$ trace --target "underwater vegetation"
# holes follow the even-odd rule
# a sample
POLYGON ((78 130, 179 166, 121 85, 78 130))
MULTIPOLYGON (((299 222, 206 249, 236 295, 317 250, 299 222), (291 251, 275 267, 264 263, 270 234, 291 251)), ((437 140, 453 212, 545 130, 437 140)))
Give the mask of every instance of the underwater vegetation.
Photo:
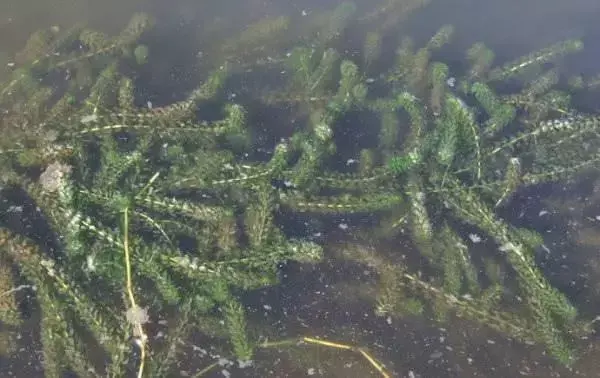
MULTIPOLYGON (((596 79, 565 78, 560 68, 565 57, 584 49, 580 40, 562 41, 510 62, 496 64, 492 50, 476 40, 464 55, 464 67, 454 68, 440 60, 443 49, 450 48, 454 27, 445 24, 421 47, 408 37, 396 37, 395 25, 428 1, 388 1, 363 16, 353 3, 343 3, 331 11, 300 18, 283 16, 259 20, 217 46, 206 46, 210 58, 203 61, 203 81, 180 101, 158 107, 140 106, 136 71, 153 61, 151 42, 144 39, 155 23, 149 15, 137 13, 119 35, 109 36, 82 26, 35 32, 19 55, 12 76, 0 87, 1 127, 0 154, 3 221, 0 226, 0 322, 9 335, 24 322, 22 291, 30 291, 38 310, 45 376, 61 377, 67 370, 81 376, 167 377, 178 363, 180 342, 194 332, 226 341, 221 354, 233 356, 241 364, 251 361, 257 349, 269 347, 251 332, 241 299, 246 292, 278 284, 281 263, 318 264, 327 252, 318 242, 286 233, 281 218, 301 211, 315 217, 325 214, 370 214, 378 219, 371 232, 381 239, 408 238, 422 261, 414 266, 400 256, 352 247, 336 256, 376 271, 379 284, 373 306, 377 314, 399 318, 417 314, 442 323, 451 313, 526 343, 541 344, 557 361, 570 367, 577 357, 577 339, 591 332, 593 323, 548 279, 534 258, 545 239, 534 230, 518 227, 501 217, 517 191, 541 184, 573 179, 600 164, 600 117, 577 110, 571 103, 571 93, 591 89, 596 79), (369 119, 368 136, 357 138, 358 164, 346 164, 344 139, 363 119, 369 119), (290 125, 253 125, 253 115, 272 108, 288 112, 290 125), (363 34, 362 57, 343 49, 343 37, 353 25, 363 34), (494 241, 490 257, 473 254, 473 237, 463 230, 472 229, 494 241), (155 337, 164 318, 173 324, 161 338, 155 337), (280 128, 288 132, 284 139, 270 137, 269 130, 280 128), (382 53, 393 44, 395 57, 388 65, 382 53)), ((389 376, 384 366, 364 349, 302 337, 298 341, 358 351, 379 375, 389 376)), ((205 374, 216 362, 194 376, 205 374)))

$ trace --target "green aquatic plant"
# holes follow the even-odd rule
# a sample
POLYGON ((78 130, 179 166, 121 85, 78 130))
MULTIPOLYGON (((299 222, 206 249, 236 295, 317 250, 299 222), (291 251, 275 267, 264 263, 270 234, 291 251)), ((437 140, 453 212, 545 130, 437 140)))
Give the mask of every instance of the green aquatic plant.
MULTIPOLYGON (((440 60, 440 50, 450 45, 454 28, 446 24, 420 49, 408 37, 400 37, 392 68, 371 77, 365 73, 386 61, 379 57, 395 23, 428 1, 390 1, 363 17, 353 3, 344 3, 307 21, 285 16, 261 19, 218 46, 209 46, 220 62, 202 72, 204 80, 182 100, 156 108, 137 107, 134 69, 142 64, 151 69, 155 49, 142 38, 152 24, 149 16, 137 13, 121 34, 113 38, 83 27, 35 33, 19 56, 19 66, 0 90, 1 126, 15 138, 0 141, 0 181, 7 219, 23 210, 23 201, 36 209, 20 216, 24 222, 41 222, 46 229, 39 233, 2 223, 0 229, 0 322, 16 330, 21 320, 15 293, 36 286, 46 375, 52 378, 71 370, 81 376, 168 376, 178 359, 179 341, 195 331, 224 341, 219 353, 235 356, 242 365, 253 358, 256 348, 265 347, 251 332, 242 301, 244 293, 278 283, 278 264, 291 260, 312 265, 323 259, 323 246, 282 231, 282 217, 300 211, 314 216, 372 213, 381 223, 368 230, 375 236, 406 238, 427 269, 425 274, 396 255, 387 255, 375 249, 346 248, 337 257, 366 265, 377 273, 379 282, 373 306, 378 315, 419 314, 442 322, 453 313, 525 342, 541 343, 555 358, 569 366, 575 358, 575 335, 588 331, 586 321, 571 301, 553 286, 533 257, 545 240, 535 231, 516 226, 500 214, 523 187, 572 178, 598 163, 598 116, 576 111, 561 83, 560 57, 583 49, 580 41, 564 41, 499 67, 493 67, 494 53, 482 43, 476 43, 465 53, 468 66, 462 77, 453 77, 454 68, 440 60), (289 111, 289 134, 265 148, 250 147, 247 141, 260 141, 266 129, 251 122, 264 106, 289 111), (361 58, 339 47, 353 19, 365 29, 361 58), (356 132, 362 118, 373 123, 353 147, 361 162, 348 159, 348 146, 339 142, 356 132), (471 246, 486 236, 495 259, 475 260, 471 246), (154 325, 168 318, 176 321, 163 341, 153 339, 154 325), (59 87, 40 79, 54 75, 67 78, 59 87), (510 271, 517 280, 508 283, 500 277, 499 269, 510 271), (270 59, 255 58, 263 52, 279 52, 270 59), (274 83, 264 83, 265 73, 279 77, 274 83), (506 93, 501 85, 508 79, 514 91, 506 93)), ((304 337, 295 340, 359 351, 383 377, 385 368, 363 349, 304 337)), ((196 374, 200 375, 216 366, 216 362, 196 374)))
MULTIPOLYGON (((397 135, 398 117, 405 117, 409 125, 403 141, 381 137, 382 164, 374 167, 369 178, 363 174, 322 174, 315 168, 310 176, 317 186, 294 181, 294 171, 286 172, 298 186, 294 195, 286 195, 283 202, 292 209, 307 212, 350 213, 380 211, 398 217, 392 224, 397 229, 406 225, 414 246, 441 275, 438 288, 422 282, 410 274, 394 273, 399 281, 415 289, 434 292, 433 309, 437 312, 456 307, 457 312, 526 340, 545 344, 555 357, 568 365, 573 362, 572 335, 581 324, 574 305, 548 282, 532 257, 539 244, 523 240, 523 231, 497 216, 494 209, 507 203, 516 191, 524 187, 571 177, 587 167, 595 167, 598 151, 590 143, 583 151, 575 146, 586 138, 595 138, 596 117, 564 110, 563 102, 560 107, 545 107, 546 113, 532 112, 530 118, 517 112, 525 103, 514 100, 514 95, 497 95, 492 88, 494 81, 511 77, 527 67, 548 63, 560 56, 581 49, 581 42, 570 41, 547 48, 500 68, 489 71, 489 55, 482 46, 468 52, 473 66, 468 77, 452 79, 451 87, 446 82, 449 78, 448 67, 438 62, 430 63, 430 49, 448 42, 446 27, 424 48, 412 54, 408 46, 399 50, 399 63, 387 76, 386 81, 393 85, 388 96, 381 98, 368 98, 362 107, 381 114, 383 133, 386 137, 397 135), (491 238, 516 274, 518 290, 526 300, 522 309, 515 309, 516 313, 529 312, 529 317, 517 320, 519 315, 502 315, 503 319, 515 319, 515 327, 495 318, 494 312, 504 312, 499 303, 489 307, 489 315, 485 317, 478 311, 476 302, 458 303, 461 296, 467 295, 475 301, 485 295, 487 289, 478 275, 461 233, 452 225, 457 223, 472 225, 491 238), (485 118, 476 112, 479 106, 485 112, 485 118)), ((556 80, 556 69, 522 86, 528 109, 541 106, 556 80)), ((381 309, 395 307, 384 303, 391 298, 405 298, 400 292, 382 297, 381 309)))
MULTIPOLYGON (((442 308, 439 301, 453 302, 462 295, 481 297, 490 313, 503 311, 500 303, 483 300, 489 290, 495 291, 498 286, 481 287, 483 280, 472 273, 476 270, 463 243, 437 244, 438 240, 462 240, 464 236, 452 224, 472 224, 493 239, 518 277, 518 290, 530 299, 523 308, 514 311, 529 311, 531 325, 501 326, 507 332, 523 331, 522 340, 544 343, 555 356, 565 363, 572 363, 571 335, 580 324, 573 305, 549 283, 531 257, 539 245, 522 239, 525 230, 515 229, 495 214, 495 209, 509 203, 513 194, 523 187, 572 177, 586 167, 593 167, 597 160, 593 147, 582 150, 575 147, 586 138, 594 138, 595 115, 575 114, 565 93, 554 89, 559 71, 555 67, 532 79, 527 74, 560 62, 561 56, 581 50, 580 41, 566 41, 546 48, 492 70, 494 54, 480 42, 468 50, 467 57, 471 66, 464 78, 451 78, 450 67, 433 59, 438 49, 449 43, 453 28, 445 25, 423 48, 415 50, 409 38, 402 39, 395 66, 380 80, 389 85, 388 94, 379 98, 369 96, 365 79, 353 63, 340 57, 332 49, 296 48, 287 58, 290 83, 283 96, 276 90, 262 98, 266 103, 299 103, 308 114, 310 129, 292 136, 292 153, 299 156, 293 168, 280 171, 279 179, 293 185, 280 196, 281 203, 291 210, 316 213, 354 213, 378 211, 397 219, 391 221, 392 231, 407 227, 415 247, 441 275, 440 290, 432 304, 440 319, 442 308), (336 136, 343 133, 340 124, 346 113, 370 112, 381 115, 380 154, 369 155, 371 173, 362 169, 357 174, 336 172, 327 168, 337 157, 336 136), (522 92, 499 95, 494 89, 499 80, 521 80, 522 92), (559 148, 561 153, 549 154, 559 148), (410 126, 401 129, 403 122, 410 126)), ((458 313, 479 320, 481 313, 467 311, 469 302, 458 313)), ((372 56, 374 42, 365 47, 365 56, 372 56)), ((367 67, 374 58, 365 58, 367 67)), ((373 41, 375 34, 366 37, 373 41)))
MULTIPOLYGON (((238 302, 237 291, 259 288, 277 282, 277 264, 292 259, 308 263, 319 261, 322 247, 309 242, 288 238, 273 226, 274 202, 269 173, 285 162, 288 150, 284 143, 277 148, 271 162, 254 167, 237 163, 232 152, 220 148, 229 138, 246 132, 246 110, 239 104, 225 104, 221 121, 202 122, 195 120, 194 111, 200 103, 211 100, 221 89, 228 74, 226 67, 217 69, 184 101, 158 109, 135 109, 132 81, 119 70, 120 60, 116 58, 100 72, 85 94, 82 87, 69 102, 68 110, 53 111, 63 106, 62 97, 55 104, 46 98, 50 110, 37 120, 39 131, 2 152, 4 195, 23 189, 39 210, 34 216, 50 226, 47 234, 20 233, 3 226, 0 239, 2 258, 18 267, 19 273, 39 290, 37 299, 41 309, 41 336, 46 363, 44 367, 46 376, 61 376, 68 369, 82 376, 108 375, 122 377, 132 368, 138 377, 168 375, 171 364, 175 363, 178 338, 196 329, 215 336, 226 336, 239 360, 251 359, 255 342, 246 336, 244 308, 238 302), (180 322, 165 345, 154 345, 146 332, 147 322, 175 313, 180 322), (87 341, 90 336, 104 354, 101 365, 89 358, 94 350, 87 341), (230 174, 254 171, 253 180, 236 180, 230 174), (221 316, 228 320, 219 326, 221 316)), ((9 300, 2 321, 13 319, 16 310, 9 300)), ((13 293, 8 290, 2 293, 7 302, 13 293)), ((12 106, 16 99, 12 98, 3 105, 12 106)), ((52 68, 63 66, 57 61, 52 68)))

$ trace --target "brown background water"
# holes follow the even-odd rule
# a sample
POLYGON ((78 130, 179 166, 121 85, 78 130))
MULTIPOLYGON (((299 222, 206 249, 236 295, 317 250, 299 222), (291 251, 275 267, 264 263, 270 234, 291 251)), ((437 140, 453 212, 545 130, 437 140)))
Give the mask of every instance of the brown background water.
MULTIPOLYGON (((538 348, 514 343, 495 333, 456 319, 441 325, 417 318, 391 322, 375 317, 368 303, 351 299, 360 289, 360 282, 370 280, 366 273, 331 263, 312 269, 289 267, 281 286, 254 293, 246 299, 252 319, 272 325, 280 339, 292 335, 318 335, 337 340, 354 340, 369 347, 397 376, 448 377, 503 377, 600 376, 600 341, 591 338, 587 352, 572 371, 558 366, 538 348)), ((193 73, 186 63, 192 61, 202 49, 202 33, 210 23, 221 22, 236 25, 252 22, 264 16, 333 8, 337 1, 301 1, 223 0, 216 2, 197 0, 111 0, 93 1, 71 0, 2 0, 0 4, 0 78, 13 56, 24 44, 32 31, 55 25, 67 27, 81 21, 108 33, 118 33, 135 11, 147 11, 157 18, 157 28, 153 35, 164 44, 160 62, 149 79, 148 101, 180 97, 194 84, 187 81, 193 73)), ((406 21, 405 31, 419 42, 429 37, 442 25, 450 23, 456 27, 455 52, 448 52, 448 61, 463 59, 465 49, 474 42, 483 41, 496 52, 499 60, 510 59, 566 38, 583 38, 587 49, 568 65, 573 72, 600 72, 600 2, 592 0, 437 0, 433 0, 430 5, 406 21)), ((600 245, 600 229, 592 220, 600 211, 597 181, 591 180, 587 184, 564 190, 559 186, 544 188, 544 192, 525 193, 511 208, 512 217, 522 225, 546 231, 553 257, 548 259, 549 273, 555 283, 577 300, 589 318, 600 312, 600 257, 597 252, 600 245), (567 233, 571 236, 586 235, 579 244, 564 241, 567 233), (550 218, 538 219, 539 209, 552 209, 550 218)), ((315 367, 314 375, 350 377, 378 376, 364 367, 365 362, 351 355, 313 348, 304 354, 289 355, 285 352, 265 351, 257 355, 261 368, 229 371, 234 376, 280 376, 299 377, 308 376, 310 367, 315 367), (302 358, 307 364, 294 364, 296 358, 302 358)), ((325 240, 332 250, 340 243, 367 243, 357 237, 360 223, 342 219, 325 219, 317 223, 302 219, 291 224, 302 229, 307 221, 317 231, 329 231, 325 240), (335 227, 344 221, 350 224, 350 229, 343 232, 335 227)), ((0 374, 33 377, 41 376, 36 345, 20 350, 17 358, 0 367, 0 374)), ((189 368, 197 368, 211 362, 194 355, 193 348, 188 348, 189 368)), ((368 9, 374 1, 358 1, 360 9, 368 9)), ((224 376, 220 368, 207 376, 224 376)), ((378 247, 400 249, 404 247, 396 245, 378 247)))

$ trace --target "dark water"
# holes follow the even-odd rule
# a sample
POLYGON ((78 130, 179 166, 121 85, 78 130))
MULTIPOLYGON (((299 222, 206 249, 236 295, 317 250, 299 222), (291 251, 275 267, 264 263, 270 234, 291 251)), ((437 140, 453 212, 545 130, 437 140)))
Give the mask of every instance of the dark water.
MULTIPOLYGON (((401 321, 375 317, 369 303, 352 295, 360 292, 363 283, 373 282, 373 277, 352 267, 340 266, 332 261, 313 268, 291 265, 283 269, 283 283, 279 286, 250 294, 246 299, 251 321, 268 324, 277 331, 274 337, 280 339, 299 335, 318 336, 332 340, 352 340, 369 348, 396 377, 509 377, 518 376, 543 377, 600 376, 600 341, 590 338, 588 351, 572 370, 559 366, 538 347, 523 345, 507 340, 497 333, 454 319, 448 324, 436 324, 420 318, 407 317, 401 321)), ((232 30, 268 15, 309 13, 334 7, 337 1, 297 1, 227 0, 216 2, 189 0, 172 1, 146 0, 66 1, 3 0, 0 4, 0 66, 10 63, 14 53, 22 47, 30 33, 40 28, 55 25, 66 27, 77 22, 85 22, 108 33, 119 31, 135 11, 147 11, 157 18, 157 26, 151 37, 156 50, 152 70, 143 74, 144 91, 140 100, 160 104, 183 98, 195 84, 198 53, 203 51, 204 32, 212 25, 232 24, 232 30)), ((559 1, 433 0, 430 5, 403 22, 402 30, 420 45, 444 24, 453 24, 457 30, 451 50, 446 52, 448 62, 463 60, 465 48, 481 40, 497 53, 497 61, 508 60, 566 38, 581 38, 586 45, 585 52, 570 60, 568 66, 574 73, 600 73, 600 2, 591 0, 559 1)), ((600 310, 600 265, 596 251, 600 244, 600 232, 590 220, 600 213, 600 204, 596 183, 566 188, 555 186, 522 195, 515 202, 508 215, 518 224, 536 229, 547 234, 552 257, 547 260, 549 275, 555 284, 570 295, 591 318, 600 310), (585 235, 585 240, 576 245, 564 241, 566 233, 578 233, 585 235), (542 220, 537 214, 548 208, 558 209, 542 220)), ((365 361, 352 353, 305 347, 304 352, 291 354, 284 349, 259 351, 257 359, 259 367, 241 370, 229 369, 230 376, 254 376, 301 377, 313 375, 332 377, 377 377, 377 373, 369 369, 365 361)), ((333 217, 315 220, 300 217, 288 223, 298 234, 323 233, 325 243, 333 250, 341 243, 369 244, 360 234, 362 219, 341 219, 333 217), (339 224, 347 224, 349 229, 341 230, 339 224)), ((23 347, 9 365, 0 366, 2 376, 40 376, 40 356, 34 345, 23 347)), ((210 359, 198 357, 192 344, 208 349, 205 339, 190 340, 185 348, 188 360, 182 364, 190 369, 198 369, 211 363, 210 359)), ((378 245, 379 249, 392 251, 408 247, 400 245, 378 245)), ((205 376, 224 377, 223 369, 218 368, 205 376)), ((371 1, 357 4, 361 10, 375 7, 371 1)))

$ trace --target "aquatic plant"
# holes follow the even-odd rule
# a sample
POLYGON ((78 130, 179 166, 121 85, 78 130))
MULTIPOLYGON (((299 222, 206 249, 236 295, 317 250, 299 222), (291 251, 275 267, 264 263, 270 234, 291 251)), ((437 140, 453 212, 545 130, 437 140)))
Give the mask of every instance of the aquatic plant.
MULTIPOLYGON (((9 197, 23 189, 38 210, 29 216, 50 226, 48 231, 40 233, 2 228, 1 242, 3 259, 18 265, 20 274, 35 286, 41 310, 41 327, 46 376, 61 376, 66 367, 81 376, 107 375, 120 377, 133 369, 138 377, 168 375, 170 365, 176 361, 177 339, 198 328, 209 334, 228 337, 238 358, 246 361, 252 357, 253 345, 246 336, 244 308, 238 302, 236 290, 248 290, 277 282, 277 263, 292 259, 307 262, 319 261, 322 247, 309 242, 287 238, 273 226, 274 200, 267 169, 275 172, 286 158, 287 148, 284 143, 277 147, 271 162, 259 168, 237 164, 232 153, 217 147, 230 137, 243 136, 246 126, 245 110, 238 104, 226 104, 223 109, 224 119, 208 122, 194 121, 194 111, 201 102, 209 100, 220 91, 227 77, 227 67, 217 69, 184 101, 159 109, 136 109, 132 81, 119 70, 123 58, 117 54, 93 80, 86 93, 77 85, 78 94, 67 93, 54 104, 48 97, 43 104, 51 108, 36 118, 35 129, 29 128, 26 140, 19 139, 3 152, 3 193, 9 197), (146 323, 174 313, 181 325, 173 328, 165 343, 150 349, 146 323), (91 337, 104 352, 103 364, 93 363, 94 350, 87 340, 91 337), (233 172, 255 173, 253 183, 227 178, 233 172)), ((17 307, 8 303, 3 321, 16 316, 17 307)), ((95 59, 104 49, 83 53, 95 59)), ((6 107, 18 100, 7 92, 6 107)), ((56 63, 46 69, 59 70, 65 63, 56 63)), ((13 126, 14 119, 6 118, 7 127, 13 126)), ((1 294, 10 298, 10 291, 1 294)))
MULTIPOLYGON (((480 43, 467 52, 473 66, 465 78, 449 77, 449 69, 444 63, 431 61, 433 52, 448 42, 449 27, 445 27, 424 47, 414 52, 405 41, 399 50, 397 63, 382 80, 389 84, 388 94, 379 98, 368 97, 350 105, 360 111, 370 111, 379 114, 382 120, 378 160, 369 173, 346 173, 322 172, 328 161, 303 168, 302 176, 310 180, 297 180, 299 170, 284 171, 284 177, 297 186, 281 200, 289 209, 313 213, 368 213, 376 211, 393 216, 388 220, 392 230, 406 227, 415 247, 437 274, 431 276, 432 283, 417 277, 400 264, 377 264, 383 286, 377 307, 380 314, 401 314, 406 306, 415 309, 406 291, 426 300, 440 320, 449 309, 523 340, 542 343, 560 361, 569 365, 573 358, 572 342, 582 325, 573 304, 550 284, 534 260, 534 252, 544 241, 533 231, 513 226, 497 214, 496 209, 506 205, 516 191, 524 187, 567 178, 598 163, 598 151, 590 141, 596 139, 596 116, 579 113, 569 107, 564 93, 551 89, 556 82, 556 69, 533 79, 521 76, 522 93, 497 95, 493 88, 498 80, 512 79, 528 69, 552 62, 562 55, 581 49, 581 41, 567 41, 531 54, 499 68, 491 68, 488 50, 480 43), (518 293, 524 304, 511 309, 505 305, 507 294, 498 294, 498 285, 504 284, 481 274, 469 254, 468 245, 459 229, 468 224, 494 240, 500 253, 516 276, 518 293), (408 127, 400 129, 401 119, 406 120, 408 127)), ((326 157, 326 149, 304 151, 300 161, 307 155, 326 157)), ((330 95, 326 110, 338 108, 335 95, 330 95)), ((371 256, 352 256, 372 266, 371 256)), ((334 124, 329 139, 335 140, 336 129, 334 124)))
MULTIPOLYGON (((560 57, 582 49, 580 41, 564 41, 499 67, 493 67, 494 53, 482 43, 476 43, 465 53, 469 69, 454 78, 453 68, 437 59, 439 51, 449 45, 454 28, 446 24, 419 50, 408 37, 400 38, 393 68, 371 78, 366 73, 378 66, 384 39, 395 22, 428 2, 387 1, 385 5, 361 18, 354 3, 344 3, 298 27, 296 18, 282 17, 260 20, 212 49, 220 62, 204 73, 204 81, 183 100, 158 108, 137 107, 132 70, 152 64, 152 46, 142 38, 153 23, 147 15, 136 14, 122 33, 113 38, 80 26, 63 32, 52 30, 35 33, 19 56, 19 67, 0 89, 3 131, 14 136, 0 141, 1 182, 5 217, 0 232, 0 322, 16 328, 21 318, 15 294, 33 287, 39 308, 45 375, 58 378, 68 369, 82 376, 167 376, 178 357, 178 341, 195 331, 229 341, 226 352, 243 362, 252 359, 255 349, 273 344, 259 342, 250 333, 241 297, 248 291, 278 283, 278 264, 290 260, 311 264, 321 261, 323 246, 284 233, 276 216, 292 212, 320 214, 376 213, 382 224, 372 229, 372 234, 395 239, 402 230, 429 269, 424 277, 397 255, 387 256, 375 250, 346 248, 338 257, 365 264, 378 273, 379 287, 373 306, 379 315, 429 314, 440 322, 452 313, 527 342, 543 344, 562 364, 573 364, 575 335, 588 331, 589 325, 566 296, 553 286, 533 258, 544 239, 533 230, 515 227, 500 212, 523 187, 572 178, 598 163, 598 116, 576 111, 560 85, 560 57), (248 121, 262 105, 288 109, 297 123, 285 139, 264 148, 263 157, 246 143, 264 130, 248 121), (360 161, 355 168, 344 159, 343 139, 363 114, 380 119, 380 126, 358 142, 360 161), (352 19, 366 29, 361 62, 337 48, 352 19), (476 262, 468 244, 478 242, 482 234, 494 241, 496 256, 476 262), (176 320, 165 339, 156 341, 150 333, 166 318, 176 320), (265 47, 280 54, 265 61, 256 57, 265 47), (305 30, 300 38, 270 35, 290 30, 305 30), (265 71, 282 79, 274 84, 262 82, 265 71), (497 269, 505 269, 516 277, 515 283, 503 279, 497 269), (245 101, 224 95, 238 89, 245 101), (19 226, 8 221, 15 213, 23 223, 19 226), (208 104, 212 115, 197 111, 208 104), (473 235, 464 235, 464 226, 472 227, 473 235), (510 81, 510 94, 500 84, 510 81), (65 78, 59 86, 50 80, 65 78), (27 284, 10 287, 21 279, 27 284)), ((295 341, 359 351, 383 377, 386 369, 363 349, 302 336, 295 341)))

